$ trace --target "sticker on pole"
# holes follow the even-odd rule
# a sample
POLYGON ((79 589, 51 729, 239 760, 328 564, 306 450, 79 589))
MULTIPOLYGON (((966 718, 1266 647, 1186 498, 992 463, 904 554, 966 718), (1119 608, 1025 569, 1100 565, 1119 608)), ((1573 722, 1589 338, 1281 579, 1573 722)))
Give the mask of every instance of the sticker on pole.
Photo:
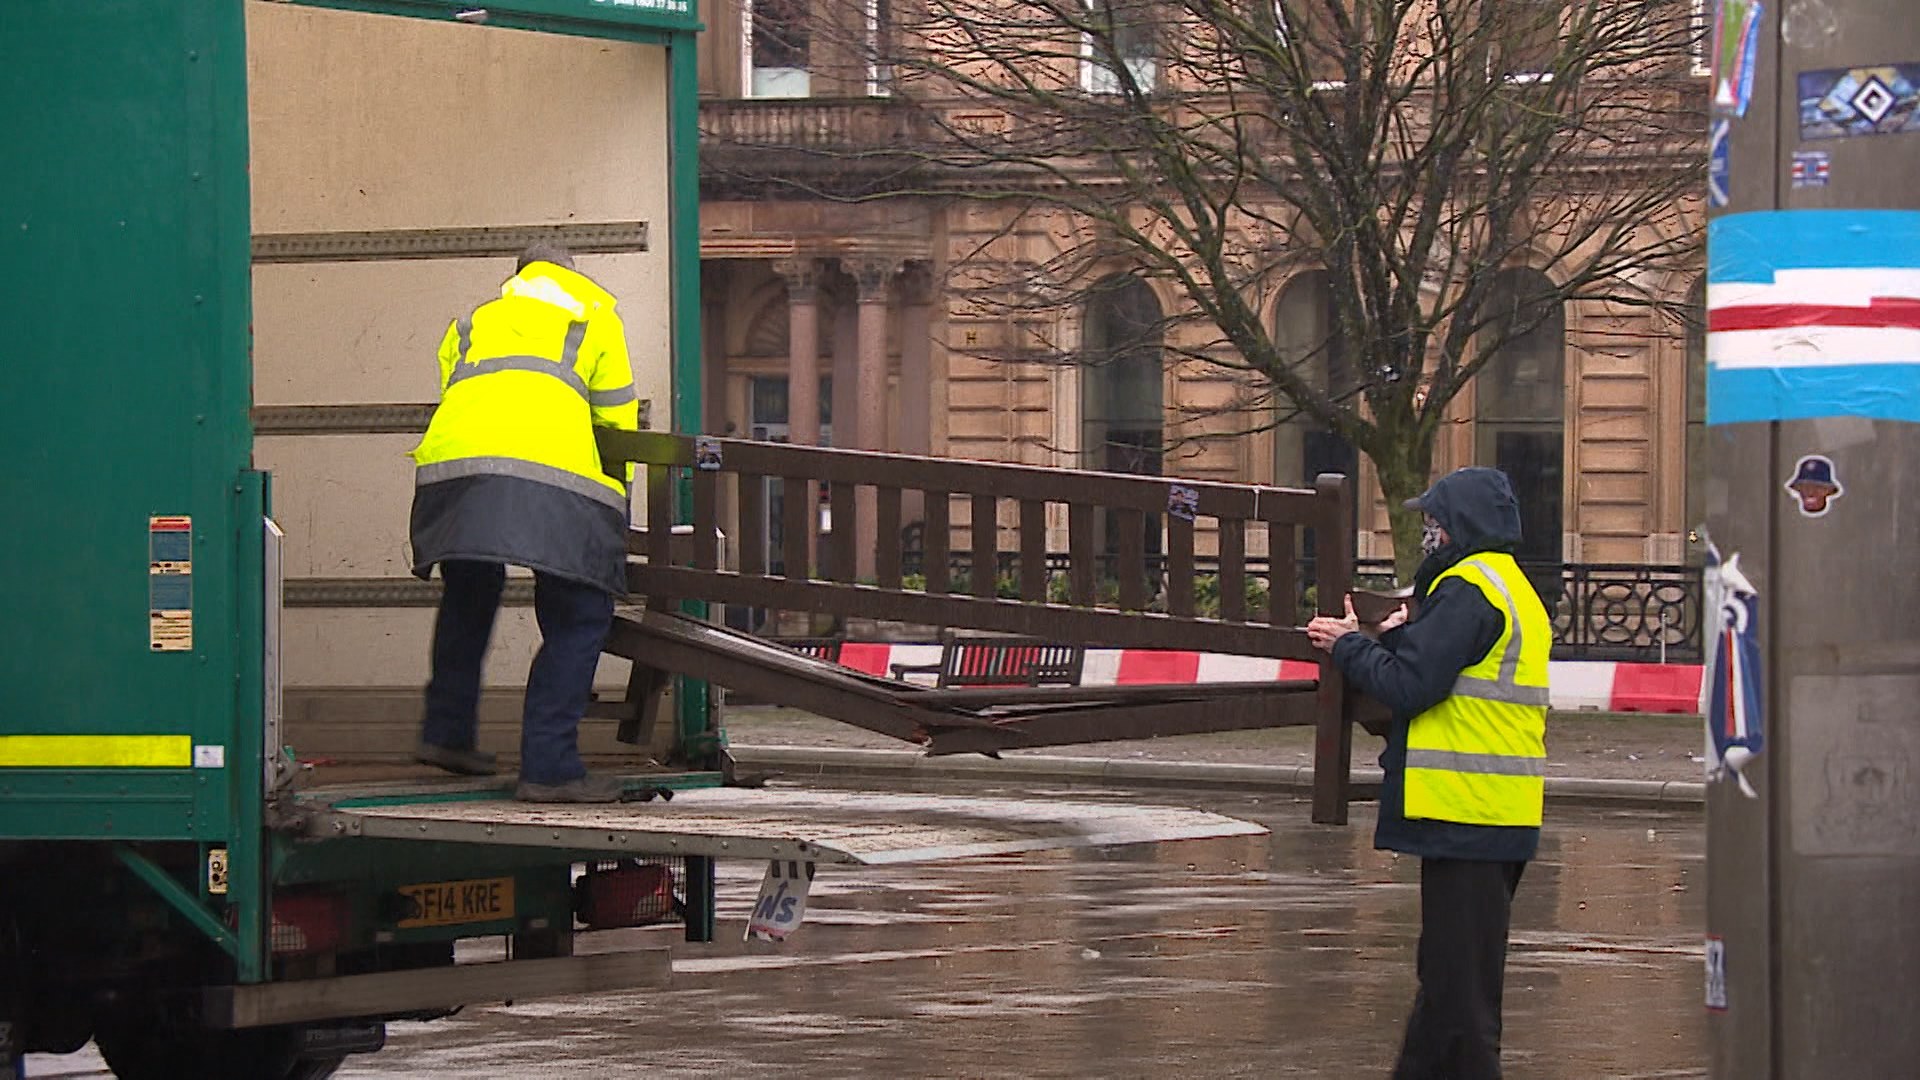
POLYGON ((1708 782, 1733 779, 1747 798, 1758 797, 1743 771, 1764 749, 1764 703, 1757 591, 1740 569, 1738 552, 1724 559, 1709 538, 1706 566, 1703 571, 1703 610, 1713 629, 1704 639, 1706 654, 1700 704, 1706 727, 1706 770, 1708 782))
POLYGON ((1728 1008, 1725 963, 1725 943, 1723 938, 1710 935, 1705 938, 1705 967, 1706 971, 1705 1004, 1709 1010, 1724 1011, 1728 1008))
POLYGON ((1744 116, 1751 101, 1758 42, 1764 11, 1761 0, 1722 0, 1716 7, 1713 38, 1712 108, 1723 115, 1744 116))
POLYGON ((190 652, 193 648, 192 578, 192 518, 184 515, 150 516, 149 523, 149 617, 150 649, 154 652, 190 652))
POLYGON ((815 863, 787 860, 775 860, 770 862, 747 928, 746 939, 780 942, 798 928, 805 914, 807 896, 816 870, 815 863))
POLYGON ((1794 151, 1792 155, 1790 176, 1792 189, 1823 188, 1829 185, 1831 171, 1831 155, 1824 151, 1794 151))
MULTIPOLYGON (((1707 421, 1710 425, 1849 417, 1920 422, 1920 210, 1796 210, 1722 214, 1709 222, 1707 421)), ((1820 175, 1816 161, 1807 175, 1820 175)))
POLYGON ((1802 516, 1812 518, 1825 516, 1832 508, 1833 502, 1845 493, 1832 460, 1824 455, 1803 455, 1797 462, 1794 475, 1783 485, 1787 492, 1797 503, 1802 516))
POLYGON ((1804 140, 1812 140, 1920 132, 1920 63, 1901 63, 1876 66, 1799 72, 1797 79, 1800 136, 1804 140))
POLYGON ((1711 123, 1709 144, 1708 193, 1709 207, 1716 209, 1725 208, 1730 200, 1731 179, 1730 168, 1730 139, 1731 121, 1724 118, 1717 118, 1711 123))

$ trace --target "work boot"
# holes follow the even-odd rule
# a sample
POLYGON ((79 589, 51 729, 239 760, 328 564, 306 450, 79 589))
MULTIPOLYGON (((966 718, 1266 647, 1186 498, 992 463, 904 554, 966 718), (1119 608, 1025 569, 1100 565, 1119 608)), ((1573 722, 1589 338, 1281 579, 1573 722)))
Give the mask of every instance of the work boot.
POLYGON ((456 748, 442 746, 422 741, 419 745, 415 755, 415 761, 431 765, 452 773, 469 776, 491 776, 497 773, 497 755, 470 748, 456 748))
POLYGON ((625 785, 621 777, 588 775, 577 779, 557 784, 540 784, 522 780, 516 789, 514 798, 519 801, 542 803, 610 803, 622 801, 625 785))

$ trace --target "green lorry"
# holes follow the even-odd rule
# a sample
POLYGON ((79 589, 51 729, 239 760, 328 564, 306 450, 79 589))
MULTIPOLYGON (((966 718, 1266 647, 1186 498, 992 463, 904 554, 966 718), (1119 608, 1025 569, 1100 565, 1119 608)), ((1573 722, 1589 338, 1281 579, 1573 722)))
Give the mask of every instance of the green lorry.
POLYGON ((386 581, 404 537, 405 448, 434 398, 433 345, 449 319, 486 295, 530 238, 563 240, 620 296, 655 427, 700 428, 695 20, 692 0, 321 0, 298 4, 235 0, 13 0, 0 17, 9 163, 0 173, 0 261, 8 359, 0 368, 0 438, 15 517, 13 577, 0 605, 0 1068, 94 1042, 120 1077, 319 1077, 383 1043, 386 1020, 435 1017, 468 1003, 663 985, 672 967, 664 947, 575 955, 576 933, 665 921, 696 943, 714 937, 713 860, 731 857, 769 862, 763 931, 782 933, 809 864, 855 863, 1247 831, 1226 819, 1123 807, 1017 807, 1018 826, 996 827, 992 800, 975 800, 959 826, 902 836, 924 803, 912 798, 724 786, 701 686, 687 683, 674 700, 683 768, 633 780, 653 800, 606 808, 540 808, 504 800, 499 782, 339 776, 319 785, 286 747, 282 681, 313 680, 312 656, 351 672, 426 651, 417 603, 336 621, 283 609, 283 578, 386 581), (460 945, 484 937, 508 942, 505 960, 460 945))

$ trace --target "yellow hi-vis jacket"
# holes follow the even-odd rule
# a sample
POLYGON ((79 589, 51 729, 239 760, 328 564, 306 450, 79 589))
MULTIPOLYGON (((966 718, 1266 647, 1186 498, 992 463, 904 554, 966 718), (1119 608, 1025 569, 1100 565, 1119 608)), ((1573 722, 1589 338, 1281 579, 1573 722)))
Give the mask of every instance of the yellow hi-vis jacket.
POLYGON ((635 431, 639 409, 623 329, 612 295, 582 274, 545 262, 533 262, 505 283, 500 296, 449 327, 439 349, 441 401, 413 457, 417 464, 412 526, 414 572, 425 578, 440 560, 467 559, 515 564, 623 593, 628 486, 603 471, 593 432, 596 426, 635 431))
POLYGON ((1551 623, 1542 604, 1511 555, 1485 551, 1468 557, 1438 576, 1428 591, 1450 577, 1473 584, 1505 619, 1504 631, 1485 657, 1461 672, 1449 696, 1410 722, 1404 779, 1404 815, 1409 819, 1428 819, 1478 825, 1539 826, 1542 821, 1545 763, 1544 732, 1548 701, 1548 663, 1552 641, 1551 623))

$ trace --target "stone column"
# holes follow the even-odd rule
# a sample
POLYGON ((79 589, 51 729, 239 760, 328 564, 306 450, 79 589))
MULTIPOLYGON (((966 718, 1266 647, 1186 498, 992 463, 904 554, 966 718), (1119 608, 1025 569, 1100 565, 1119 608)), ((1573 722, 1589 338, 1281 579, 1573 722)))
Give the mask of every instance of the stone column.
MULTIPOLYGON (((854 437, 844 444, 870 450, 888 450, 886 424, 889 402, 887 336, 891 284, 900 267, 896 260, 868 259, 855 261, 847 267, 857 285, 857 424, 854 437)), ((875 571, 875 502, 873 490, 862 488, 858 498, 857 560, 856 572, 861 579, 871 578, 875 571)))
MULTIPOLYGON (((934 412, 932 390, 932 308, 933 300, 931 276, 925 263, 916 263, 901 277, 901 350, 896 449, 905 454, 931 455, 934 412)), ((908 492, 903 499, 902 524, 924 520, 924 500, 921 492, 908 492)))
POLYGON ((791 442, 802 445, 818 445, 820 440, 818 387, 819 383, 818 263, 809 257, 775 261, 773 269, 787 281, 789 312, 788 423, 791 442))
POLYGON ((901 277, 901 351, 896 449, 905 453, 924 455, 931 453, 932 407, 931 388, 932 370, 932 291, 929 276, 923 264, 917 264, 901 277))
MULTIPOLYGON (((789 309, 788 420, 790 442, 797 445, 818 445, 820 441, 819 418, 819 352, 818 307, 819 263, 810 257, 775 261, 773 268, 787 283, 789 309)), ((816 565, 816 530, 808 529, 805 566, 787 566, 787 576, 802 579, 812 576, 812 567, 816 565)), ((811 508, 818 499, 811 483, 802 491, 784 493, 784 498, 804 500, 811 508)))

